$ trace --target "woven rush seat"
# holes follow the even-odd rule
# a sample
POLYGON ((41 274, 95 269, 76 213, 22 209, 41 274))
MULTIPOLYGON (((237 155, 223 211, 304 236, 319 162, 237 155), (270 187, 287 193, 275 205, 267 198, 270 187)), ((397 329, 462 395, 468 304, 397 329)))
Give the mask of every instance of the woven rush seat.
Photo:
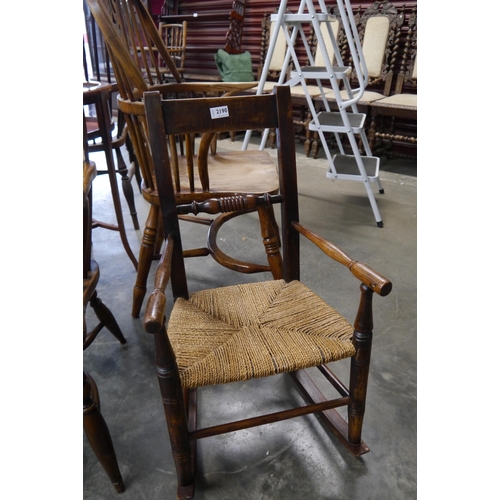
POLYGON ((188 300, 177 298, 168 325, 168 332, 179 368, 182 387, 189 388, 247 380, 319 365, 354 356, 356 351, 351 341, 353 328, 349 322, 307 287, 298 281, 287 283, 283 280, 276 280, 211 289, 193 293, 188 300))

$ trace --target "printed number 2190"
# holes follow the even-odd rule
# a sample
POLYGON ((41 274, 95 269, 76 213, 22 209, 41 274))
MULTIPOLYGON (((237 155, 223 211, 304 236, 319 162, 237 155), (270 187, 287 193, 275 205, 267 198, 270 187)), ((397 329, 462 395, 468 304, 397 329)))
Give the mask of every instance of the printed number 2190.
POLYGON ((214 119, 226 117, 230 116, 229 115, 229 111, 227 106, 219 106, 221 107, 210 108, 211 118, 214 119))

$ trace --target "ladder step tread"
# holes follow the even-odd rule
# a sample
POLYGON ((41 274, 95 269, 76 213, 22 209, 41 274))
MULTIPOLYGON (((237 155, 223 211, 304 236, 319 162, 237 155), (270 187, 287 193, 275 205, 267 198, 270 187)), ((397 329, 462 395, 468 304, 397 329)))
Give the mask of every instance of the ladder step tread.
MULTIPOLYGON (((304 78, 326 80, 331 78, 331 73, 327 71, 327 68, 323 66, 302 66, 301 69, 301 73, 304 78)), ((352 69, 350 66, 333 66, 333 72, 336 79, 341 78, 346 75, 350 73, 352 69)), ((290 73, 293 75, 298 74, 298 71, 295 70, 290 73)))
MULTIPOLYGON (((344 155, 338 154, 333 157, 333 164, 338 174, 343 175, 354 175, 361 176, 355 155, 344 155)), ((367 176, 373 178, 378 176, 378 172, 380 160, 378 157, 366 156, 361 156, 367 176)))
MULTIPOLYGON (((294 23, 310 23, 312 20, 312 13, 301 13, 303 14, 295 13, 284 13, 283 18, 284 22, 294 23)), ((314 15, 318 20, 320 22, 328 21, 330 17, 328 13, 315 12, 314 15)), ((278 14, 271 14, 271 21, 277 22, 278 18, 278 14)))
MULTIPOLYGON (((320 112, 317 117, 317 125, 313 120, 309 125, 310 130, 317 131, 321 127, 324 131, 339 132, 347 132, 348 128, 343 122, 343 118, 340 112, 320 112)), ((349 122, 353 132, 358 133, 364 126, 366 114, 360 113, 348 113, 349 122)))

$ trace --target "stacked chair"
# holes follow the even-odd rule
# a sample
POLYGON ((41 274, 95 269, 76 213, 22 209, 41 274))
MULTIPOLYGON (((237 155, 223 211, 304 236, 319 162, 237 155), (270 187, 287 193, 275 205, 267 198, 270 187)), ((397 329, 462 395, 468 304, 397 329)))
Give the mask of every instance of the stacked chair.
MULTIPOLYGON (((165 95, 176 96, 218 92, 227 95, 254 87, 255 82, 235 83, 210 82, 184 83, 159 35, 158 31, 149 13, 140 0, 87 0, 89 7, 101 30, 108 49, 119 89, 119 109, 124 113, 135 154, 141 168, 143 197, 151 206, 145 225, 138 263, 137 276, 133 294, 132 317, 139 317, 141 308, 146 292, 147 281, 152 261, 158 256, 162 241, 159 210, 159 202, 144 113, 141 103, 144 92, 156 88, 165 95), (156 76, 162 66, 167 66, 176 83, 159 85, 156 76)), ((279 184, 275 165, 269 153, 262 151, 215 152, 212 147, 215 134, 201 138, 198 154, 194 154, 193 136, 171 137, 170 142, 175 158, 173 169, 175 180, 176 200, 180 203, 203 200, 212 197, 223 197, 239 192, 258 194, 277 194, 279 184)), ((282 270, 275 266, 273 255, 274 251, 263 236, 267 264, 256 264, 237 260, 223 253, 217 245, 217 233, 223 223, 232 218, 232 214, 224 214, 213 220, 186 217, 185 220, 209 225, 206 247, 186 250, 186 256, 202 256, 211 255, 224 266, 244 273, 271 272, 274 278, 281 278, 282 270)), ((263 234, 267 225, 276 223, 272 207, 257 207, 263 234)))

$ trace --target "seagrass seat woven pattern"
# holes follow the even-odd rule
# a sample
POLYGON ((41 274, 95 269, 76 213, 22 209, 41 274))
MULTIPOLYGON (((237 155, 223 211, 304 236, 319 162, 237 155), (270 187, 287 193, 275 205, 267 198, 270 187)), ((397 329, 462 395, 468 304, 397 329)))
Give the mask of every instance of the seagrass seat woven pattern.
POLYGON ((191 293, 189 300, 177 298, 168 325, 168 332, 179 368, 182 387, 189 388, 239 381, 307 368, 354 356, 356 352, 351 340, 353 328, 349 322, 302 283, 295 281, 287 283, 283 280, 274 280, 212 289, 191 293))

